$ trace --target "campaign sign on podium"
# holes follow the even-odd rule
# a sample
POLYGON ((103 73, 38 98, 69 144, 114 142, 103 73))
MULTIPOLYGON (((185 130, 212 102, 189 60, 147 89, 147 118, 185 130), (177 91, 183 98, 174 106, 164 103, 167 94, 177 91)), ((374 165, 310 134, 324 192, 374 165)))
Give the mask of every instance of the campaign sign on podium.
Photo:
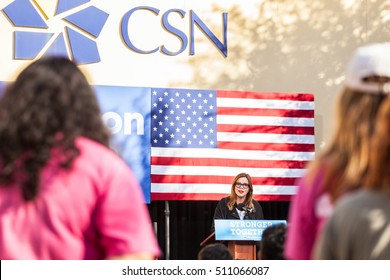
POLYGON ((231 240, 242 241, 260 241, 262 237, 263 231, 268 227, 272 225, 279 224, 286 224, 286 220, 233 220, 215 219, 215 228, 216 240, 226 240, 233 241, 231 240))

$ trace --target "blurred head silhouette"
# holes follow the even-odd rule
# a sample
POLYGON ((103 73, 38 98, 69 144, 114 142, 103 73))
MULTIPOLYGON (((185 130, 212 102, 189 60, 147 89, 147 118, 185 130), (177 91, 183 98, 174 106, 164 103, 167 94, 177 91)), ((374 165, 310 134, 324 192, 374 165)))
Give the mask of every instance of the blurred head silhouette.
POLYGON ((267 227, 264 231, 262 235, 262 239, 260 245, 260 249, 258 257, 259 259, 268 260, 284 260, 284 246, 286 234, 286 224, 278 224, 267 227))
POLYGON ((0 184, 7 184, 17 181, 21 185, 23 198, 27 201, 35 198, 39 191, 39 172, 50 158, 50 151, 56 146, 63 155, 60 166, 70 168, 72 161, 79 153, 74 141, 76 137, 83 136, 108 146, 109 140, 109 133, 102 121, 100 111, 96 97, 85 77, 75 64, 67 58, 61 57, 44 57, 28 65, 18 76, 16 80, 8 86, 0 100, 0 163, 3 167, 0 172, 0 184), (23 177, 16 175, 22 171, 24 175, 23 177))
POLYGON ((220 243, 215 243, 207 245, 200 250, 198 254, 198 260, 232 260, 233 258, 231 253, 227 247, 224 244, 220 243))

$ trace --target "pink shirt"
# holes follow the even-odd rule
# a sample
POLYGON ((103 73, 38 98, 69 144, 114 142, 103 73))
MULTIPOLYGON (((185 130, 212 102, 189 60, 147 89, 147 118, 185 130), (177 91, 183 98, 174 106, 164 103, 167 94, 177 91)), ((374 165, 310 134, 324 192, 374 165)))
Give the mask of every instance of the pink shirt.
POLYGON ((288 227, 284 252, 286 259, 301 260, 306 260, 311 259, 312 251, 315 241, 325 221, 331 214, 333 207, 329 197, 320 187, 323 179, 323 173, 316 175, 312 185, 306 185, 306 178, 300 179, 298 183, 298 190, 289 210, 288 227))
POLYGON ((114 256, 131 253, 147 252, 156 256, 160 254, 160 250, 152 228, 150 217, 139 185, 133 174, 127 166, 120 158, 107 148, 91 140, 81 137, 75 143, 82 153, 74 160, 72 170, 64 170, 59 168, 54 164, 55 160, 50 161, 41 173, 41 188, 37 198, 29 202, 24 202, 17 186, 0 187, 0 259, 102 259, 114 256))

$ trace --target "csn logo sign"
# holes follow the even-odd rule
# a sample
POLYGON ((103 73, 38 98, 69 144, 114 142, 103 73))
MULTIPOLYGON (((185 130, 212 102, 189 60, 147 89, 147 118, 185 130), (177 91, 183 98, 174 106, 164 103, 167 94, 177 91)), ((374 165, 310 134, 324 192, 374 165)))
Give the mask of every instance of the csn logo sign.
POLYGON ((35 58, 40 54, 43 49, 47 49, 43 55, 48 55, 52 54, 61 55, 65 55, 81 64, 95 63, 100 61, 100 58, 97 46, 96 41, 108 17, 107 13, 91 5, 76 12, 72 13, 65 17, 61 17, 62 14, 91 1, 88 0, 79 0, 67 1, 61 0, 51 2, 56 4, 54 14, 45 6, 39 5, 39 1, 19 0, 15 0, 3 9, 4 13, 15 27, 14 35, 14 59, 23 59, 30 60, 35 58), (62 24, 59 29, 48 25, 51 21, 59 19, 62 24), (27 28, 32 31, 23 31, 27 28), (95 20, 87 20, 91 18, 95 20))
MULTIPOLYGON (((87 64, 101 62, 97 44, 97 40, 108 18, 109 14, 90 4, 90 0, 71 0, 43 1, 15 0, 3 9, 3 12, 15 28, 13 35, 13 43, 14 59, 21 60, 31 60, 43 55, 64 55, 80 64, 87 64)), ((222 43, 194 11, 186 12, 180 9, 173 9, 163 12, 156 8, 145 6, 140 6, 131 9, 124 14, 120 22, 120 35, 127 48, 138 54, 150 54, 160 51, 163 55, 176 56, 189 49, 189 55, 195 55, 195 46, 194 29, 199 28, 209 40, 213 46, 217 48, 224 57, 228 56, 227 39, 227 13, 222 13, 222 43), (134 14, 142 14, 146 21, 149 16, 161 17, 161 28, 180 41, 180 47, 173 50, 169 49, 162 43, 158 43, 150 49, 143 49, 135 44, 129 31, 129 21, 134 14), (176 27, 169 21, 169 17, 174 14, 179 15, 182 19, 189 18, 189 31, 185 32, 176 27)))
POLYGON ((150 54, 159 51, 164 54, 174 56, 183 52, 189 44, 189 55, 195 55, 195 47, 194 30, 196 26, 207 36, 215 47, 217 47, 224 57, 227 57, 227 21, 228 17, 227 13, 222 13, 223 23, 223 44, 193 10, 189 11, 189 29, 188 36, 186 33, 172 25, 169 21, 169 16, 175 14, 179 15, 181 18, 185 18, 187 14, 186 12, 180 9, 171 9, 163 13, 161 13, 159 9, 153 7, 141 6, 129 10, 123 17, 121 23, 121 35, 123 40, 128 48, 133 51, 142 54, 150 54), (161 21, 163 29, 170 34, 180 40, 181 45, 178 50, 170 50, 164 45, 157 46, 152 49, 147 50, 138 48, 132 41, 128 30, 129 20, 136 13, 144 13, 146 17, 152 15, 157 16, 161 16, 161 21))

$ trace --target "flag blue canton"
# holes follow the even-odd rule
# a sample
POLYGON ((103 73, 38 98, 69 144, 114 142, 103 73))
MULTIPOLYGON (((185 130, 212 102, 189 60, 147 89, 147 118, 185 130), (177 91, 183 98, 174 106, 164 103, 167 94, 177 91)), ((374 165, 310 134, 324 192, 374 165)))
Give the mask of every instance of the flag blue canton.
POLYGON ((152 90, 152 106, 151 110, 152 126, 152 132, 151 143, 152 147, 189 148, 213 148, 217 147, 217 131, 216 118, 217 114, 216 91, 185 90, 158 88, 152 90))

